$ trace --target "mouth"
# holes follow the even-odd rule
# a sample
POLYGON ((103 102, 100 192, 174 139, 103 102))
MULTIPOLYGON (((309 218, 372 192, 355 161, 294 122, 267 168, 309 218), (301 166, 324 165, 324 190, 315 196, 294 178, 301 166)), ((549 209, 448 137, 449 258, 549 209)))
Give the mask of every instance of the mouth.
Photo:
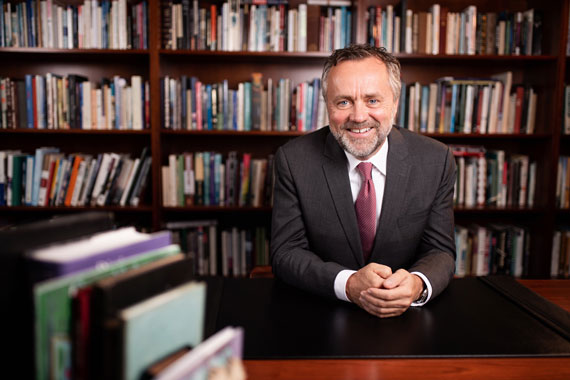
POLYGON ((351 133, 360 135, 365 134, 373 129, 372 127, 369 127, 365 128, 347 128, 346 130, 351 133))

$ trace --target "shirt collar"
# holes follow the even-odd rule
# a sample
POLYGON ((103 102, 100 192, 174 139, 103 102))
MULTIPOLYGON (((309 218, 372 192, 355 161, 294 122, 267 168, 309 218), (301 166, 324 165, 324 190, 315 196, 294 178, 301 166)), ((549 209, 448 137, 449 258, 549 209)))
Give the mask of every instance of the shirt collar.
POLYGON ((388 148, 388 139, 386 138, 380 150, 374 155, 367 160, 363 161, 360 160, 348 152, 344 151, 348 159, 349 171, 355 170, 357 165, 362 162, 371 162, 377 170, 378 169, 385 177, 386 173, 387 158, 388 148))

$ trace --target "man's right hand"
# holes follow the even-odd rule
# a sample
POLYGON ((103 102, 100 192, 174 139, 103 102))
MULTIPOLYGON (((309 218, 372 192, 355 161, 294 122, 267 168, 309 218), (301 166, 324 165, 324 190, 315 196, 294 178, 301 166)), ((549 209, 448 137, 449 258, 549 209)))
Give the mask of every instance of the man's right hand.
POLYGON ((385 279, 392 275, 392 270, 388 266, 375 263, 370 263, 353 274, 348 279, 346 285, 346 294, 350 301, 362 307, 360 300, 361 292, 371 288, 380 288, 385 279))

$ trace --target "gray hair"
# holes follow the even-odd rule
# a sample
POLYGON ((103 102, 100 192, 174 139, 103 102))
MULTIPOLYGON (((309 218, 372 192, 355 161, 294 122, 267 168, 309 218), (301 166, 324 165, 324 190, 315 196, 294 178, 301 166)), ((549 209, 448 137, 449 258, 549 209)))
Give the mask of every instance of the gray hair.
POLYGON ((383 47, 376 47, 366 44, 352 44, 344 48, 335 50, 326 60, 324 66, 321 80, 322 92, 324 98, 326 101, 327 81, 330 70, 335 66, 344 61, 348 61, 361 60, 370 57, 375 57, 386 65, 389 79, 389 84, 393 93, 394 101, 399 100, 401 89, 401 81, 400 77, 401 67, 399 62, 396 57, 391 54, 383 47))

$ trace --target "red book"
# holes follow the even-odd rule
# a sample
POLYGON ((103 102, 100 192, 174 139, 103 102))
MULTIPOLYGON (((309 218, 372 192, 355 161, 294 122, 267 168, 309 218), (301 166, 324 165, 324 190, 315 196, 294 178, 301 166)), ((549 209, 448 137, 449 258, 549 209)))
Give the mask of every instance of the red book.
POLYGON ((222 46, 219 46, 222 44, 218 44, 216 40, 217 40, 217 24, 216 26, 217 18, 217 9, 216 5, 211 5, 210 9, 211 23, 211 41, 212 45, 210 46, 214 46, 217 48, 214 50, 222 50, 222 46))
POLYGON ((33 110, 34 128, 38 130, 38 123, 37 104, 37 96, 36 83, 38 79, 38 76, 34 76, 32 83, 33 110))

